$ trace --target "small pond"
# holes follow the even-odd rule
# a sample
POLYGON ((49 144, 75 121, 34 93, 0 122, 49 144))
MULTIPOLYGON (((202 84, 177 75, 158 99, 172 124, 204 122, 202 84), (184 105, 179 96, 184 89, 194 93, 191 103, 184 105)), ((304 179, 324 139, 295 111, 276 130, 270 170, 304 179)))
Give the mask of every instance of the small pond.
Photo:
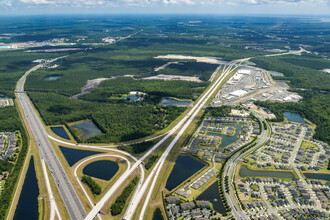
POLYGON ((171 98, 163 98, 160 105, 165 106, 188 106, 193 102, 189 101, 183 101, 171 98))
POLYGON ((223 148, 237 141, 239 138, 241 126, 245 125, 247 123, 239 123, 237 124, 222 124, 225 126, 233 126, 237 129, 235 129, 235 134, 232 136, 218 133, 214 132, 207 132, 207 135, 216 136, 218 136, 222 138, 221 141, 221 145, 220 143, 219 148, 223 148))
POLYGON ((51 75, 44 78, 46 79, 44 80, 49 81, 54 81, 62 77, 62 75, 51 75))
POLYGON ((242 177, 270 177, 287 178, 293 178, 294 176, 292 172, 273 171, 257 170, 250 170, 247 166, 243 165, 240 170, 239 172, 239 176, 242 177))
POLYGON ((176 161, 172 171, 168 179, 166 184, 166 188, 171 191, 172 190, 183 182, 188 178, 205 166, 203 163, 189 156, 180 155, 176 161))
POLYGON ((14 220, 26 219, 33 220, 38 220, 39 215, 38 208, 38 200, 39 192, 38 183, 37 181, 33 157, 31 157, 28 168, 19 199, 14 216, 14 220))
POLYGON ((253 66, 257 65, 253 62, 250 61, 245 64, 247 65, 253 66))
POLYGON ((287 82, 288 84, 289 81, 275 80, 275 81, 279 86, 284 88, 288 88, 287 82))
POLYGON ((284 76, 284 74, 279 72, 274 71, 270 71, 271 76, 284 76))
POLYGON ((134 101, 138 99, 140 96, 136 95, 130 95, 128 96, 127 96, 123 99, 127 100, 131 100, 134 101))
POLYGON ((283 112, 283 114, 288 121, 300 123, 305 124, 309 124, 308 122, 304 120, 302 116, 298 113, 292 112, 283 112))
POLYGON ((204 200, 209 201, 212 203, 214 210, 221 214, 225 214, 226 212, 226 210, 222 202, 220 197, 219 190, 218 181, 217 181, 214 183, 208 188, 200 195, 198 196, 196 200, 204 200))
POLYGON ((329 174, 315 173, 305 173, 303 174, 307 177, 305 178, 312 179, 316 179, 330 181, 330 172, 329 174))
POLYGON ((153 216, 153 220, 164 220, 164 218, 160 209, 158 207, 154 212, 153 216))
POLYGON ((115 175, 119 168, 118 164, 116 162, 108 160, 101 160, 99 161, 95 161, 85 166, 83 170, 83 174, 90 176, 108 181, 109 180, 115 175))
POLYGON ((70 140, 70 137, 69 136, 63 127, 59 126, 55 127, 51 127, 52 132, 53 132, 58 136, 67 140, 70 140))
POLYGON ((93 151, 85 150, 76 149, 64 147, 63 146, 59 146, 60 149, 62 153, 66 159, 69 165, 72 166, 77 162, 80 160, 89 156, 102 153, 102 152, 93 151))
POLYGON ((84 133, 79 137, 82 139, 86 139, 88 138, 96 135, 102 133, 102 131, 95 125, 93 121, 89 120, 90 121, 86 121, 72 125, 71 127, 75 128, 82 131, 84 133))

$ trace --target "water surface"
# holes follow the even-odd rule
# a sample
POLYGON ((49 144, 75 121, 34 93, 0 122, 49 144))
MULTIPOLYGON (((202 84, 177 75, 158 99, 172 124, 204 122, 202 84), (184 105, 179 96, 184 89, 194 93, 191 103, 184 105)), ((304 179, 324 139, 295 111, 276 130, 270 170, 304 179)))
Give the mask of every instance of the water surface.
POLYGON ((70 127, 72 127, 81 130, 83 133, 84 134, 79 137, 82 139, 86 139, 88 138, 96 135, 102 133, 102 131, 95 125, 93 121, 89 120, 90 121, 87 121, 75 124, 70 127))
POLYGON ((153 218, 153 220, 164 220, 161 210, 158 208, 154 211, 153 218))
POLYGON ((329 174, 313 173, 305 173, 303 174, 307 177, 305 178, 312 179, 316 179, 330 181, 330 172, 329 174))
POLYGON ((83 174, 108 181, 109 180, 115 175, 119 168, 118 164, 116 162, 108 160, 101 160, 99 161, 95 161, 91 163, 84 167, 83 172, 83 174))
POLYGON ((244 177, 270 177, 287 178, 293 178, 294 176, 292 172, 273 171, 259 170, 250 170, 247 166, 243 165, 240 170, 239 172, 239 176, 244 177))
POLYGON ((63 127, 59 126, 55 127, 51 127, 52 132, 53 132, 58 136, 67 140, 70 140, 70 137, 69 136, 63 127))
POLYGON ((183 101, 175 99, 169 98, 163 98, 161 104, 159 105, 166 106, 188 106, 193 102, 189 101, 183 101))
POLYGON ((305 124, 309 124, 308 122, 304 120, 302 116, 298 113, 292 112, 283 112, 283 114, 288 121, 300 123, 305 124))
POLYGON ((221 140, 221 144, 219 146, 221 149, 237 141, 239 138, 240 133, 239 132, 241 128, 241 126, 245 125, 247 123, 240 123, 236 124, 221 124, 224 126, 233 126, 237 129, 235 129, 235 134, 233 136, 227 135, 222 134, 214 132, 207 132, 207 135, 216 136, 218 136, 222 138, 221 140))
POLYGON ((64 147, 63 146, 59 146, 60 149, 62 153, 66 159, 69 165, 72 166, 77 162, 80 160, 89 156, 102 153, 102 152, 93 151, 85 150, 76 149, 64 147))
POLYGON ((140 96, 136 95, 131 95, 127 96, 123 99, 127 100, 128 100, 128 99, 133 101, 137 100, 140 96))
POLYGON ((38 220, 39 215, 38 210, 38 200, 39 192, 38 183, 37 181, 33 157, 31 157, 28 168, 19 199, 13 219, 16 220, 26 219, 31 220, 38 220))
POLYGON ((187 156, 179 155, 178 159, 176 161, 172 171, 168 179, 166 184, 166 188, 171 191, 172 190, 183 182, 195 173, 205 166, 203 163, 189 156, 187 156))
POLYGON ((53 75, 45 77, 45 80, 48 81, 54 81, 62 77, 61 75, 53 75))
POLYGON ((274 71, 270 71, 270 74, 273 76, 284 76, 284 74, 279 72, 274 71))
POLYGON ((226 212, 226 210, 222 202, 220 197, 219 190, 218 181, 217 181, 214 183, 208 188, 200 195, 198 196, 196 200, 205 200, 211 202, 214 210, 221 214, 225 214, 226 212))

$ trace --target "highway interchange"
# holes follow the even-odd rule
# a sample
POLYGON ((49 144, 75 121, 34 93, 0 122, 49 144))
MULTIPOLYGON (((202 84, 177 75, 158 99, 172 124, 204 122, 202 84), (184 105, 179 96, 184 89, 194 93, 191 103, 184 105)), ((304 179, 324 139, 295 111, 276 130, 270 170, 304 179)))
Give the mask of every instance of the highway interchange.
MULTIPOLYGON (((59 212, 49 185, 49 181, 44 163, 46 163, 51 172, 54 181, 61 196, 63 202, 71 219, 82 219, 91 220, 98 216, 101 220, 100 212, 102 208, 107 202, 132 174, 135 171, 139 168, 140 180, 124 214, 124 219, 144 219, 149 202, 166 159, 171 151, 176 145, 178 141, 191 125, 193 121, 206 105, 209 100, 214 96, 231 73, 237 69, 245 60, 243 59, 230 62, 223 66, 219 73, 217 78, 194 105, 175 126, 168 132, 150 149, 140 158, 136 158, 129 154, 113 147, 115 146, 95 146, 69 143, 55 138, 49 135, 46 131, 36 111, 33 107, 28 97, 24 91, 24 84, 27 76, 32 72, 44 66, 44 64, 37 65, 25 73, 18 82, 16 88, 16 93, 31 131, 38 146, 40 157, 43 163, 44 177, 46 181, 48 193, 51 201, 51 219, 54 219, 55 214, 61 219, 59 212), (78 178, 77 173, 77 168, 89 160, 107 155, 95 156, 82 161, 79 163, 74 172, 74 176, 89 203, 92 208, 89 213, 86 212, 65 171, 57 156, 49 139, 57 143, 69 145, 73 147, 77 147, 102 150, 109 152, 108 156, 118 157, 127 162, 127 169, 108 190, 98 202, 94 204, 78 178), (146 178, 144 173, 143 162, 148 157, 168 140, 171 141, 165 148, 163 153, 146 178), (132 163, 125 158, 131 158, 132 163), (122 154, 123 156, 113 154, 122 154)), ((263 129, 254 146, 247 152, 238 151, 226 163, 224 169, 223 177, 227 176, 232 180, 237 168, 238 162, 247 154, 260 147, 269 139, 271 130, 268 124, 258 115, 254 113, 255 117, 260 121, 262 125, 266 125, 269 129, 263 129)), ((248 214, 242 211, 236 199, 235 191, 233 187, 229 187, 229 192, 225 196, 232 211, 232 215, 237 219, 248 219, 248 214)), ((293 161, 293 156, 290 162, 297 174, 301 175, 293 161)), ((311 188, 304 182, 303 182, 311 195, 314 195, 311 188)), ((62 58, 62 57, 47 61, 47 63, 55 61, 62 58)), ((301 142, 301 139, 296 146, 295 150, 296 152, 301 142)), ((299 179, 304 179, 300 176, 299 179)))

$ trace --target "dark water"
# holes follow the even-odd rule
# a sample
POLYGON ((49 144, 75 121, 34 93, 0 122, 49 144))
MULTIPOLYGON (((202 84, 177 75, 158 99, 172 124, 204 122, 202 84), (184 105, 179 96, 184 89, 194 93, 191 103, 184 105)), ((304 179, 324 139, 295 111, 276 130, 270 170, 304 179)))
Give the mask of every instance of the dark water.
POLYGON ((237 129, 235 129, 235 134, 232 136, 221 134, 213 132, 207 132, 207 135, 218 136, 220 136, 222 138, 221 143, 219 146, 219 148, 223 148, 237 141, 239 138, 240 133, 239 132, 241 128, 241 126, 245 125, 247 123, 240 123, 238 124, 223 124, 226 126, 233 126, 237 129))
POLYGON ((170 98, 163 98, 163 99, 161 103, 162 106, 189 106, 191 103, 191 101, 182 101, 170 98))
POLYGON ((70 127, 76 128, 80 130, 84 133, 80 138, 85 139, 96 135, 102 133, 102 131, 95 125, 93 121, 86 121, 88 122, 84 122, 73 125, 70 127))
POLYGON ((39 192, 38 183, 37 181, 33 157, 31 157, 26 175, 22 189, 13 219, 16 220, 28 219, 29 220, 37 220, 39 216, 38 209, 38 200, 39 192))
POLYGON ((158 208, 157 208, 154 213, 153 216, 153 220, 164 220, 161 210, 158 208))
POLYGON ((325 174, 309 173, 305 173, 303 174, 307 177, 305 178, 312 179, 316 179, 330 181, 330 174, 325 174))
POLYGON ((189 156, 186 156, 180 155, 177 160, 169 177, 166 184, 166 188, 171 191, 172 190, 191 176, 205 166, 204 164, 197 160, 189 156))
POLYGON ((77 162, 80 160, 89 156, 101 153, 103 152, 92 151, 86 150, 74 149, 61 146, 59 146, 60 149, 67 161, 70 166, 72 166, 77 162))
POLYGON ((91 163, 84 167, 83 172, 84 174, 97 178, 105 180, 109 180, 115 175, 119 168, 118 164, 116 162, 108 160, 99 160, 101 161, 96 161, 91 163))
POLYGON ((304 120, 300 114, 292 112, 283 112, 283 114, 288 121, 300 123, 305 124, 310 124, 304 120))
POLYGON ((59 126, 57 127, 51 127, 52 132, 53 132, 60 137, 61 137, 67 140, 70 140, 70 137, 69 136, 63 127, 59 126))
POLYGON ((242 166, 239 172, 239 176, 244 177, 271 177, 288 178, 292 178, 294 177, 293 173, 289 172, 285 172, 279 171, 280 172, 275 171, 271 171, 255 170, 251 170, 246 166, 242 166))
POLYGON ((226 211, 225 207, 224 207, 220 197, 219 190, 218 181, 217 181, 214 183, 208 188, 200 195, 198 196, 196 200, 205 200, 210 201, 213 205, 214 210, 218 212, 218 213, 225 214, 226 212, 226 211))

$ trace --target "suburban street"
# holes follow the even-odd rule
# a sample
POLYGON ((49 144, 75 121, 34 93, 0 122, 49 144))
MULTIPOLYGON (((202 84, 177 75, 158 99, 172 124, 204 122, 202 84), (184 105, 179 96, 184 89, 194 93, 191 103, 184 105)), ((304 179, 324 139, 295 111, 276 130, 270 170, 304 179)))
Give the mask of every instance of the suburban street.
MULTIPOLYGON (((243 212, 242 212, 240 207, 237 202, 235 192, 232 186, 228 188, 230 189, 229 193, 225 193, 226 198, 230 207, 232 211, 233 216, 237 219, 248 219, 248 216, 243 212)), ((246 153, 239 152, 233 156, 226 164, 224 169, 223 178, 223 185, 225 185, 225 178, 227 175, 231 181, 233 179, 231 175, 234 175, 237 167, 238 162, 239 163, 246 153)), ((261 134, 257 141, 255 146, 248 151, 252 151, 258 148, 264 144, 269 138, 270 129, 263 129, 261 134)), ((262 121, 262 120, 258 115, 254 115, 258 118, 258 120, 262 121)))

